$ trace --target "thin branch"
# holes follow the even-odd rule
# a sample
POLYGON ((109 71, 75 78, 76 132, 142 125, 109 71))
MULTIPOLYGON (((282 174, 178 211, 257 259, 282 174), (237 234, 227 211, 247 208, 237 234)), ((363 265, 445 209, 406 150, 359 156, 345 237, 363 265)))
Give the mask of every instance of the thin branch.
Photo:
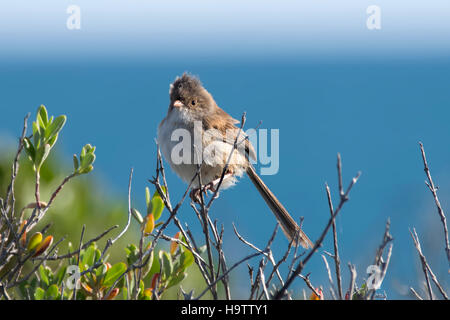
POLYGON ((264 272, 263 271, 261 267, 259 269, 260 279, 261 277, 261 283, 266 300, 270 300, 270 299, 267 288, 265 282, 264 272))
POLYGON ((334 287, 334 284, 332 279, 331 272, 328 262, 325 256, 323 255, 321 255, 325 265, 325 267, 327 271, 328 276, 330 284, 330 290, 333 297, 336 301, 336 299, 333 287, 334 287))
POLYGON ((410 287, 410 290, 412 294, 417 298, 415 299, 422 300, 424 299, 415 291, 413 287, 410 287))
POLYGON ((15 197, 14 194, 14 186, 19 166, 19 158, 24 146, 23 142, 25 138, 27 129, 27 121, 30 116, 30 112, 25 116, 24 121, 23 128, 17 151, 13 162, 13 166, 11 172, 11 181, 7 189, 6 197, 5 199, 4 206, 5 212, 6 210, 11 198, 11 210, 10 208, 11 218, 14 214, 15 197))
POLYGON ((449 265, 450 265, 450 248, 448 231, 447 226, 446 217, 439 200, 437 194, 437 190, 432 179, 430 171, 428 165, 423 145, 420 141, 419 143, 420 147, 423 161, 424 165, 424 170, 429 183, 425 182, 433 196, 438 212, 440 218, 443 226, 444 233, 445 249, 449 265))
POLYGON ((416 232, 415 228, 413 228, 413 232, 410 231, 411 236, 414 242, 414 244, 419 255, 422 264, 422 268, 425 276, 428 292, 430 299, 433 300, 433 293, 431 287, 430 281, 428 276, 428 272, 430 275, 432 280, 435 284, 438 289, 445 300, 448 300, 448 297, 445 291, 444 291, 437 278, 431 269, 431 268, 427 262, 426 258, 422 252, 422 251, 419 239, 416 232))
MULTIPOLYGON (((374 261, 374 265, 380 267, 380 272, 378 280, 378 288, 383 281, 386 274, 392 252, 392 243, 389 247, 388 252, 386 257, 386 261, 383 260, 383 253, 386 246, 389 243, 393 240, 393 238, 389 231, 390 231, 390 219, 388 218, 386 223, 385 230, 382 241, 376 252, 374 261)), ((369 289, 365 297, 368 299, 373 299, 375 296, 375 292, 377 288, 369 289)))
POLYGON ((309 278, 310 274, 309 272, 306 276, 304 276, 300 274, 298 276, 302 279, 303 279, 306 284, 311 291, 313 291, 313 292, 316 296, 320 298, 321 296, 320 294, 312 284, 309 278))
MULTIPOLYGON (((84 234, 85 232, 85 227, 87 227, 83 224, 80 237, 78 252, 77 262, 77 266, 79 266, 80 262, 81 254, 82 247, 84 234)), ((73 300, 76 300, 76 294, 77 286, 75 283, 73 290, 73 297, 72 295, 73 300)))
POLYGON ((348 292, 349 296, 348 300, 352 300, 353 298, 355 286, 356 277, 357 275, 356 270, 354 265, 352 265, 349 261, 348 265, 350 272, 351 277, 350 281, 349 288, 348 292))
MULTIPOLYGON (((340 268, 340 261, 337 236, 337 231, 335 219, 333 219, 332 225, 333 233, 334 253, 333 258, 335 262, 335 268, 337 285, 338 289, 339 299, 343 299, 341 271, 340 268)), ((339 192, 341 197, 345 196, 344 195, 342 188, 341 158, 338 153, 338 173, 340 183, 339 186, 340 191, 339 192)), ((333 216, 334 209, 331 197, 330 190, 326 183, 326 190, 329 207, 331 216, 333 216)), ((331 280, 331 273, 330 278, 331 280)))
POLYGON ((112 240, 111 239, 111 244, 112 244, 122 237, 124 233, 128 230, 131 220, 131 214, 132 216, 131 207, 131 187, 133 172, 133 168, 131 168, 129 177, 128 192, 128 218, 126 226, 124 228, 118 236, 112 240))

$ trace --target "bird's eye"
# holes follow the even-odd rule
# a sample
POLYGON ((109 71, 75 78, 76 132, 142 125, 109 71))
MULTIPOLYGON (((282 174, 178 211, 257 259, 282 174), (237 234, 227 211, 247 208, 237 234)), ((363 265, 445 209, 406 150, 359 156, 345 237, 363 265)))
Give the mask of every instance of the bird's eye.
POLYGON ((196 102, 195 100, 192 100, 191 103, 193 106, 197 103, 196 102))

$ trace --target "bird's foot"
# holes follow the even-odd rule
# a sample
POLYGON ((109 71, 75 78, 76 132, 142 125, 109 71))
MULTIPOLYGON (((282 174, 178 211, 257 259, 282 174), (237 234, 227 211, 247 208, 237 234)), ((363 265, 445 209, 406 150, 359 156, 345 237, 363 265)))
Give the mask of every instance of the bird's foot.
POLYGON ((202 191, 205 195, 207 195, 207 191, 215 192, 214 181, 207 184, 202 187, 198 188, 193 188, 190 193, 190 197, 193 202, 196 203, 201 203, 201 195, 202 191))
MULTIPOLYGON (((218 197, 218 192, 216 193, 216 189, 220 181, 220 177, 199 188, 194 188, 191 190, 190 195, 191 200, 195 203, 201 203, 201 192, 202 192, 206 195, 207 195, 207 191, 209 191, 216 194, 216 197, 218 197)), ((223 181, 232 176, 232 172, 227 172, 224 176, 223 181)))

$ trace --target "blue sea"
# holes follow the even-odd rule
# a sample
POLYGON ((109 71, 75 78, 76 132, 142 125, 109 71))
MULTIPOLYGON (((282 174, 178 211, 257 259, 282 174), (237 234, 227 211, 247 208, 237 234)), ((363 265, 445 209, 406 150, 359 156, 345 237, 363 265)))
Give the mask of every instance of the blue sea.
MULTIPOLYGON (((356 264, 360 286, 382 238, 386 221, 390 219, 394 245, 390 265, 382 288, 388 293, 388 298, 407 298, 410 286, 420 288, 423 278, 409 229, 416 228, 429 262, 445 287, 449 286, 443 242, 443 232, 432 197, 424 182, 425 178, 418 141, 423 141, 443 208, 450 213, 450 60, 442 58, 385 59, 367 58, 361 59, 301 58, 277 59, 266 58, 252 61, 238 59, 178 61, 171 59, 86 59, 15 62, 4 59, 0 63, 0 139, 5 143, 14 142, 19 135, 24 116, 30 111, 33 117, 38 105, 44 104, 51 115, 67 114, 68 120, 59 141, 58 149, 70 166, 72 153, 78 153, 86 142, 97 146, 97 158, 93 175, 104 183, 104 188, 125 201, 130 167, 134 168, 133 194, 136 206, 143 205, 144 189, 155 170, 156 132, 158 124, 167 112, 169 84, 179 75, 186 71, 198 76, 220 106, 238 120, 247 111, 246 128, 256 127, 261 120, 261 129, 279 129, 280 162, 278 174, 262 177, 296 220, 304 216, 303 228, 313 241, 318 238, 330 217, 324 184, 329 183, 335 205, 339 202, 335 155, 341 153, 343 164, 343 178, 345 187, 360 170, 361 176, 337 220, 344 284, 349 280, 347 262, 356 264)), ((237 185, 221 193, 211 212, 212 217, 225 225, 225 251, 230 255, 229 261, 235 261, 251 251, 233 234, 232 221, 236 224, 240 233, 262 249, 275 226, 275 219, 247 178, 243 177, 237 185)), ((311 282, 328 286, 325 267, 320 254, 333 251, 332 238, 328 235, 323 247, 307 266, 304 273, 311 272, 311 282)), ((186 186, 168 169, 168 181, 173 201, 180 198, 186 186)), ((189 204, 185 203, 179 218, 193 225, 197 223, 189 204)), ((280 232, 275 242, 275 256, 279 258, 288 243, 280 232)), ((245 279, 247 270, 245 265, 236 271, 245 279)))

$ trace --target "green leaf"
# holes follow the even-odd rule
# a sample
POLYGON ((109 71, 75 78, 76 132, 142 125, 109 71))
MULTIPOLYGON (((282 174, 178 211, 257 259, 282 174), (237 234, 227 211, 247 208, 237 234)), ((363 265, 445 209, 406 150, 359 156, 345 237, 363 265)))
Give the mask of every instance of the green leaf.
POLYGON ((188 250, 183 250, 180 256, 180 262, 184 270, 191 265, 194 261, 194 257, 192 253, 188 250))
POLYGON ((125 249, 127 256, 127 263, 130 265, 137 261, 139 252, 138 248, 133 244, 129 244, 125 249))
POLYGON ((86 250, 82 258, 82 264, 84 265, 88 265, 89 267, 94 265, 95 258, 96 252, 95 254, 96 249, 94 245, 90 245, 86 250))
POLYGON ((112 286, 117 279, 127 270, 127 267, 125 263, 121 262, 119 262, 110 268, 107 272, 104 279, 103 284, 105 286, 112 286))
POLYGON ((29 250, 30 251, 35 249, 42 241, 43 237, 41 232, 36 232, 30 239, 28 243, 27 250, 29 250))
POLYGON ((58 271, 56 275, 56 283, 59 287, 60 286, 63 280, 66 273, 67 267, 68 266, 62 266, 58 271))
POLYGON ((102 280, 105 275, 107 271, 107 266, 104 262, 100 267, 96 269, 96 276, 99 280, 100 278, 100 282, 103 283, 102 280))
POLYGON ((141 277, 145 278, 151 270, 152 268, 154 257, 154 250, 152 250, 152 252, 150 254, 149 260, 145 267, 144 266, 143 272, 143 276, 141 277))
POLYGON ((84 174, 88 173, 92 171, 94 167, 91 165, 90 165, 86 168, 84 168, 80 170, 79 171, 80 174, 84 174))
POLYGON ((36 168, 39 170, 43 163, 46 159, 51 149, 51 146, 48 144, 44 144, 46 145, 42 146, 37 150, 34 165, 35 163, 36 168))
MULTIPOLYGON (((64 125, 67 119, 65 115, 61 115, 54 119, 54 121, 46 128, 45 133, 45 138, 49 140, 57 136, 64 125)), ((52 142, 54 143, 56 140, 52 142)))
POLYGON ((168 288, 175 285, 179 284, 180 282, 186 278, 187 274, 188 273, 183 272, 178 273, 176 276, 172 278, 167 287, 168 288))
POLYGON ((95 154, 91 153, 87 153, 80 162, 80 168, 82 169, 86 168, 90 165, 95 161, 95 154))
POLYGON ((87 173, 93 170, 93 165, 91 165, 95 162, 96 156, 94 152, 95 152, 95 147, 91 146, 90 144, 86 144, 82 149, 80 154, 79 161, 79 166, 77 169, 78 173, 83 174, 87 173))
POLYGON ((38 122, 32 122, 32 129, 33 137, 37 132, 38 134, 39 128, 39 127, 37 123, 38 122))
POLYGON ((142 280, 140 280, 139 287, 139 293, 143 293, 145 289, 144 281, 142 280))
POLYGON ((75 153, 73 156, 74 172, 76 172, 78 170, 79 166, 78 158, 77 157, 75 153))
POLYGON ((151 202, 151 196, 150 191, 148 187, 146 187, 145 190, 146 205, 147 209, 147 214, 150 214, 151 212, 151 207, 152 209, 151 202))
POLYGON ((33 133, 33 143, 36 150, 39 147, 40 143, 41 136, 40 131, 40 129, 37 123, 35 122, 32 123, 33 133))
POLYGON ((80 153, 80 161, 82 161, 82 160, 86 154, 86 150, 87 146, 86 144, 82 149, 80 153))
POLYGON ((149 271, 149 275, 153 275, 154 274, 159 273, 161 268, 160 259, 156 258, 152 258, 153 262, 152 263, 149 271))
POLYGON ((131 211, 133 215, 133 216, 137 221, 140 224, 142 224, 144 220, 142 216, 138 210, 134 208, 132 208, 131 211))
POLYGON ((38 287, 37 287, 35 292, 34 295, 34 299, 37 300, 43 300, 45 295, 45 292, 42 288, 38 287))
POLYGON ((46 299, 51 300, 56 300, 59 294, 59 289, 57 285, 55 284, 54 284, 50 286, 45 293, 45 295, 46 299))
POLYGON ((39 273, 41 281, 41 284, 46 285, 44 286, 49 286, 49 279, 48 277, 46 268, 42 265, 40 265, 39 269, 39 273))
POLYGON ((24 138, 24 146, 26 153, 31 161, 34 163, 35 159, 35 149, 29 138, 25 137, 27 138, 24 138))
POLYGON ((100 260, 101 256, 101 251, 98 249, 96 249, 95 252, 94 263, 98 262, 100 260))
POLYGON ((162 250, 159 253, 160 261, 161 265, 161 270, 163 277, 163 279, 169 279, 173 271, 173 265, 172 260, 169 254, 166 252, 162 250))
POLYGON ((38 109, 38 114, 37 116, 41 119, 44 128, 46 127, 49 121, 48 120, 48 114, 46 109, 44 105, 41 105, 38 109))
POLYGON ((161 216, 162 212, 164 208, 164 203, 162 199, 158 193, 155 193, 151 201, 151 208, 152 206, 151 214, 152 212, 155 220, 155 221, 159 219, 161 216))

